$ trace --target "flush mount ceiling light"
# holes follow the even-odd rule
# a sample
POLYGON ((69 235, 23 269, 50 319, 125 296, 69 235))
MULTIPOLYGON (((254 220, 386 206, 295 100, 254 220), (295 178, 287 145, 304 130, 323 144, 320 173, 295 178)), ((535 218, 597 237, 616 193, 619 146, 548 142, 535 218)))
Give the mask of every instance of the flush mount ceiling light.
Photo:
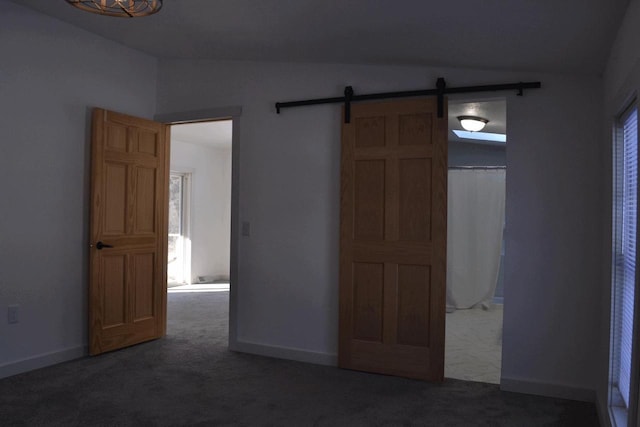
POLYGON ((459 120, 462 127, 466 130, 472 132, 476 132, 482 130, 489 121, 489 120, 475 116, 457 116, 458 120, 459 120))
POLYGON ((71 5, 82 10, 98 14, 117 17, 130 17, 128 18, 148 16, 157 12, 162 8, 162 0, 65 0, 71 5))

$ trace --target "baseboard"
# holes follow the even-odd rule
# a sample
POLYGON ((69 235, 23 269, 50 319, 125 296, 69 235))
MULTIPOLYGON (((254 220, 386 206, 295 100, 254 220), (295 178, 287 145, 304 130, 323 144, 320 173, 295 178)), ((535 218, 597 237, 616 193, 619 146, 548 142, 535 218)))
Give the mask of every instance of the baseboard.
POLYGON ((0 365, 0 378, 4 378, 53 365, 72 360, 86 356, 88 351, 86 346, 78 346, 44 354, 0 365))
POLYGON ((504 391, 528 394, 565 399, 595 403, 596 401, 596 390, 570 386, 562 384, 546 383, 502 377, 500 388, 504 391))
POLYGON ((235 341, 229 345, 230 350, 245 353, 253 354, 270 357, 290 360, 315 364, 330 366, 337 366, 337 355, 333 354, 323 353, 293 348, 260 344, 244 341, 235 341))

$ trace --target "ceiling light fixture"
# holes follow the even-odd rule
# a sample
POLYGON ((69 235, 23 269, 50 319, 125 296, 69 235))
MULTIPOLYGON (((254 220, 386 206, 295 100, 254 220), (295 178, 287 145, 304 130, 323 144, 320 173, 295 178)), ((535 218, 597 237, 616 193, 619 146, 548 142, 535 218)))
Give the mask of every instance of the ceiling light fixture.
POLYGON ((158 12, 162 6, 162 0, 65 0, 70 4, 75 7, 82 10, 98 14, 117 17, 126 17, 130 18, 147 16, 158 12))
POLYGON ((462 127, 466 130, 472 132, 476 132, 482 130, 489 121, 489 120, 482 118, 474 116, 457 116, 458 120, 459 120, 462 127))

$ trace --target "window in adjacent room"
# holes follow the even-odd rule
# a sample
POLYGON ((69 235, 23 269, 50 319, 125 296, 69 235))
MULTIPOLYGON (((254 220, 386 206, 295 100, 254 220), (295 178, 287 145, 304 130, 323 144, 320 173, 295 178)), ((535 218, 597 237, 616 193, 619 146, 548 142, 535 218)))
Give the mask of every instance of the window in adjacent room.
POLYGON ((190 174, 171 171, 170 175, 169 190, 169 218, 168 223, 169 227, 168 240, 168 286, 184 284, 189 281, 189 273, 190 243, 187 231, 189 227, 187 214, 189 189, 191 178, 190 174))

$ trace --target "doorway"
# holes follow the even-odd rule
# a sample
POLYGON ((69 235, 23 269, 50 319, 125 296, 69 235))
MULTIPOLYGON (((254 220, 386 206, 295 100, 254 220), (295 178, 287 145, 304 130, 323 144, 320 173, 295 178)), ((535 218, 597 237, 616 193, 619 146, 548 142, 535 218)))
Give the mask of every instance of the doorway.
POLYGON ((447 264, 447 316, 445 358, 445 377, 458 379, 499 384, 501 376, 503 303, 504 281, 503 276, 506 172, 506 99, 449 101, 448 243, 447 264), (459 118, 467 116, 488 120, 483 129, 470 132, 464 129, 459 118))
POLYGON ((171 327, 180 323, 180 329, 188 319, 199 320, 181 312, 187 308, 191 312, 203 311, 217 307, 226 313, 228 309, 228 295, 230 287, 231 206, 232 119, 223 119, 203 122, 175 124, 171 126, 171 137, 169 200, 168 266, 168 334, 172 334, 171 327))

